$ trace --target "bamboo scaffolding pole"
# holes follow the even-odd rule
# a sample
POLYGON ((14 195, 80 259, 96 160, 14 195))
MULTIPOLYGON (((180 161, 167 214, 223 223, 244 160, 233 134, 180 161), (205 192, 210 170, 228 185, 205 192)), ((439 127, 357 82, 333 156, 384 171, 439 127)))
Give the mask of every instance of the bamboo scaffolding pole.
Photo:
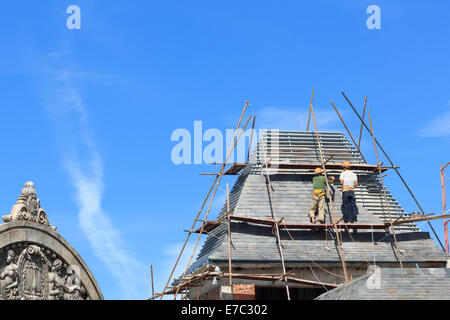
POLYGON ((423 217, 421 216, 413 218, 406 219, 396 220, 391 223, 394 225, 398 225, 406 223, 415 222, 426 221, 442 219, 449 218, 450 216, 449 214, 442 214, 444 215, 432 216, 423 217))
MULTIPOLYGON (((234 279, 235 278, 242 279, 254 280, 271 281, 279 281, 283 278, 285 279, 284 281, 293 283, 309 285, 314 287, 318 287, 324 285, 328 288, 333 288, 337 287, 337 284, 325 283, 318 282, 309 280, 294 278, 296 277, 288 277, 285 275, 259 275, 237 274, 233 274, 234 279)), ((226 273, 221 276, 226 277, 232 276, 226 273)))
POLYGON ((230 204, 229 189, 229 185, 227 182, 227 218, 228 222, 227 226, 228 238, 228 267, 230 276, 229 279, 229 284, 231 288, 231 292, 233 297, 233 291, 232 276, 232 272, 231 247, 231 228, 230 209, 230 204))
POLYGON ((334 226, 335 230, 339 256, 342 264, 343 269, 346 282, 348 281, 348 276, 347 269, 343 253, 342 245, 342 241, 340 231, 337 226, 337 221, 334 212, 334 205, 331 196, 330 191, 330 187, 328 182, 328 178, 320 140, 318 133, 317 124, 315 119, 314 112, 312 105, 311 106, 311 113, 313 118, 315 129, 316 137, 319 149, 322 164, 322 168, 325 176, 327 196, 330 201, 331 205, 331 211, 332 219, 334 226))
POLYGON ((153 271, 153 267, 154 266, 150 265, 151 273, 151 281, 152 291, 152 295, 153 297, 155 293, 154 292, 154 280, 153 271))
MULTIPOLYGON (((272 217, 274 220, 275 233, 277 238, 277 243, 280 255, 283 270, 283 274, 286 275, 286 269, 285 265, 283 252, 281 244, 281 238, 280 238, 278 222, 275 212, 275 208, 273 204, 272 197, 273 188, 272 187, 269 174, 267 172, 267 161, 266 164, 266 183, 268 190, 268 195, 269 201, 271 208, 272 217)), ((285 284, 287 295, 287 299, 290 300, 290 295, 288 283, 286 280, 286 276, 284 276, 285 284)))
POLYGON ((371 132, 372 137, 377 161, 377 164, 379 168, 379 177, 381 185, 383 192, 384 198, 388 213, 390 225, 391 225, 391 232, 392 232, 395 244, 395 248, 398 260, 399 260, 400 266, 402 269, 403 267, 402 260, 401 258, 395 231, 393 226, 391 213, 390 211, 390 207, 387 198, 386 191, 383 180, 382 173, 380 167, 379 157, 378 155, 377 146, 375 141, 375 137, 374 133, 373 126, 369 110, 367 110, 370 124, 371 132))
MULTIPOLYGON (((180 283, 169 290, 167 294, 173 294, 177 290, 186 290, 201 283, 206 280, 215 277, 222 277, 226 278, 231 276, 234 278, 239 279, 261 281, 267 281, 272 282, 283 281, 291 283, 300 284, 309 286, 314 287, 321 287, 325 286, 329 289, 335 288, 341 284, 331 283, 326 283, 287 276, 291 272, 284 274, 246 274, 236 273, 230 274, 228 273, 207 271, 200 274, 192 276, 188 279, 180 280, 180 283)), ((157 294, 154 298, 153 296, 152 299, 159 296, 161 294, 157 294)))
MULTIPOLYGON (((309 224, 303 223, 299 224, 297 223, 293 223, 279 222, 278 224, 280 229, 300 230, 307 229, 325 229, 334 228, 334 224, 309 224)), ((337 221, 337 227, 341 229, 361 229, 382 230, 390 226, 391 222, 387 222, 379 224, 360 224, 362 223, 354 224, 342 224, 337 221)), ((393 221, 392 224, 398 225, 413 222, 432 220, 435 220, 450 217, 450 215, 443 215, 433 216, 434 213, 429 213, 431 214, 420 215, 416 217, 412 217, 407 219, 398 219, 393 221)), ((264 219, 241 216, 230 216, 230 220, 240 221, 255 224, 274 227, 275 222, 271 219, 264 219)), ((207 224, 211 224, 215 225, 224 224, 214 220, 206 221, 207 224)), ((188 229, 184 231, 189 232, 188 229)), ((208 225, 204 226, 207 227, 208 225)))
POLYGON ((311 113, 313 101, 314 92, 314 88, 313 87, 312 92, 310 106, 308 118, 307 127, 306 131, 309 131, 309 128, 311 113))
POLYGON ((346 130, 350 137, 358 152, 361 156, 364 162, 367 163, 367 162, 362 153, 358 145, 355 141, 351 133, 342 117, 337 108, 331 99, 330 101, 332 105, 339 117, 346 130))
POLYGON ((254 114, 253 119, 251 134, 249 144, 248 152, 247 157, 247 163, 249 162, 250 158, 252 143, 254 132, 255 120, 256 116, 254 114))
MULTIPOLYGON (((187 244, 192 233, 192 231, 195 227, 198 218, 203 210, 204 207, 214 187, 214 186, 219 178, 219 174, 218 176, 217 174, 210 188, 194 221, 193 225, 192 225, 180 252, 178 256, 174 266, 170 273, 168 281, 166 283, 162 292, 163 293, 165 292, 168 286, 182 255, 187 244)), ((237 126, 234 133, 233 140, 233 142, 235 138, 244 114, 246 109, 249 103, 248 100, 245 104, 242 112, 237 126)), ((222 171, 225 166, 227 161, 225 161, 225 162, 222 166, 222 171)), ((161 298, 162 300, 162 295, 161 298)))
MULTIPOLYGON (((360 145, 362 136, 363 124, 361 123, 360 131, 359 136, 358 144, 358 148, 360 148, 360 145)), ((366 110, 367 96, 365 96, 365 100, 363 110, 362 119, 364 122, 365 110, 366 110)))
MULTIPOLYGON (((445 166, 440 165, 440 169, 441 187, 442 207, 442 211, 445 216, 446 210, 447 203, 446 205, 447 198, 446 196, 445 173, 445 169, 450 163, 449 161, 445 166)), ((445 250, 448 254, 449 250, 449 246, 448 229, 448 220, 444 219, 443 221, 444 231, 445 250)))
MULTIPOLYGON (((208 216, 219 185, 223 175, 223 171, 225 167, 223 164, 221 169, 220 169, 218 177, 213 194, 212 194, 210 202, 205 215, 205 220, 206 220, 208 216)), ((227 162, 229 157, 231 154, 245 129, 251 118, 251 116, 250 115, 236 140, 234 135, 233 139, 234 143, 233 146, 230 146, 225 162, 227 162)), ((193 252, 188 262, 185 270, 183 276, 184 277, 187 272, 190 265, 194 256, 200 240, 203 230, 204 225, 203 224, 198 235, 198 237, 194 247, 193 252)), ((245 112, 246 107, 248 103, 247 101, 246 103, 243 112, 245 112)), ((175 292, 174 299, 176 299, 177 293, 179 292, 175 292)), ((243 114, 242 115, 238 125, 240 126, 240 124, 243 114)), ((236 130, 235 133, 236 134, 238 130, 236 130)))
MULTIPOLYGON (((402 182, 405 186, 412 197, 416 204, 419 208, 422 214, 426 214, 425 213, 418 201, 411 190, 406 182, 390 158, 384 150, 379 142, 373 136, 373 138, 380 149, 390 163, 392 167, 395 171, 402 182)), ((344 92, 340 92, 344 97, 354 112, 361 121, 362 124, 370 134, 372 133, 361 117, 357 111, 347 97, 344 92)), ((429 221, 427 221, 428 224, 439 243, 443 251, 444 250, 445 251, 444 247, 437 234, 435 230, 429 221)), ((400 215, 403 216, 404 214, 400 215)))

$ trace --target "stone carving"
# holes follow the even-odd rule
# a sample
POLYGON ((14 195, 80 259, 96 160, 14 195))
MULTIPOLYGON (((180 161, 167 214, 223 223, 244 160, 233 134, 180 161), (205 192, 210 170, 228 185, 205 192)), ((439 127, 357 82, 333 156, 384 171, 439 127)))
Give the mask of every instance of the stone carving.
POLYGON ((13 207, 9 215, 3 216, 2 218, 4 222, 17 221, 32 221, 41 224, 50 228, 56 231, 56 227, 50 225, 46 214, 44 210, 40 205, 40 200, 36 197, 37 193, 32 181, 26 183, 22 191, 17 200, 17 203, 13 207))
POLYGON ((83 300, 82 296, 85 294, 85 290, 80 284, 79 276, 75 273, 72 267, 67 268, 66 275, 65 277, 61 277, 62 261, 57 259, 52 263, 51 271, 48 275, 49 284, 50 288, 49 293, 49 300, 83 300))
POLYGON ((13 250, 8 250, 7 255, 6 261, 7 265, 3 270, 0 275, 0 288, 1 292, 5 295, 7 299, 11 300, 15 300, 18 295, 18 286, 19 280, 18 271, 18 267, 14 259, 15 255, 13 250))
POLYGON ((48 264, 48 261, 46 257, 41 251, 39 247, 35 245, 29 245, 26 249, 22 251, 18 259, 19 277, 19 295, 28 300, 40 300, 48 295, 48 287, 46 279, 47 273, 45 269, 48 264))
POLYGON ((34 244, 21 243, 14 244, 14 248, 5 249, 0 251, 0 295, 0 299, 17 300, 84 300, 89 299, 87 292, 80 279, 78 266, 69 266, 59 257, 51 251, 34 244))

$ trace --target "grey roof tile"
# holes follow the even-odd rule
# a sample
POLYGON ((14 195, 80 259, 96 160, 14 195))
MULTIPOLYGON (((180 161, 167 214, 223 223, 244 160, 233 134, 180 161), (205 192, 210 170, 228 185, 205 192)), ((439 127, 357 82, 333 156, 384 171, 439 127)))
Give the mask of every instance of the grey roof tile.
POLYGON ((442 268, 427 268, 423 269, 399 268, 379 268, 378 272, 369 273, 346 284, 340 286, 323 294, 316 298, 318 300, 450 300, 450 270, 442 268))

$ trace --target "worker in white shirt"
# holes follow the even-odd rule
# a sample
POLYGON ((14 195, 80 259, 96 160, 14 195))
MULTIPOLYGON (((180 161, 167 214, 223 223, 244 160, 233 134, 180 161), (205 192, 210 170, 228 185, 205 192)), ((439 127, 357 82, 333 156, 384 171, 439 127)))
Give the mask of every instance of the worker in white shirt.
POLYGON ((343 216, 344 223, 356 223, 357 219, 358 209, 356 205, 356 201, 354 193, 354 188, 358 185, 358 181, 357 176, 354 172, 350 170, 351 165, 349 161, 345 161, 342 165, 343 167, 343 171, 340 176, 340 181, 342 188, 342 203, 341 208, 343 216))

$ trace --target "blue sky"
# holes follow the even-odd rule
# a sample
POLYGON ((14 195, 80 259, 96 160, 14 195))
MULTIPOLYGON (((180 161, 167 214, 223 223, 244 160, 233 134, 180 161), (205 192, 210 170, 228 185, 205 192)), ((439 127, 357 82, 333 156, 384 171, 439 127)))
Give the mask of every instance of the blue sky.
MULTIPOLYGON (((328 101, 333 99, 356 136, 359 129, 358 122, 340 94, 343 90, 360 111, 366 94, 376 135, 413 190, 426 212, 441 213, 439 165, 449 162, 450 113, 449 72, 449 1, 371 1, 355 0, 302 2, 298 1, 86 1, 16 1, 2 2, 0 14, 0 34, 2 45, 0 53, 0 143, 3 155, 0 161, 0 208, 4 215, 9 212, 25 182, 33 180, 51 222, 87 262, 107 299, 145 298, 149 296, 148 277, 149 265, 153 263, 158 290, 167 278, 168 271, 200 205, 212 179, 198 174, 214 170, 206 165, 174 165, 171 160, 171 151, 175 144, 170 138, 173 131, 182 127, 192 132, 195 119, 202 121, 204 130, 234 128, 244 102, 250 100, 249 112, 256 114, 258 127, 304 130, 311 91, 315 87, 314 105, 322 120, 318 125, 321 130, 343 130, 328 101), (68 30, 66 8, 74 3, 81 8, 81 30, 68 30), (368 30, 366 8, 373 3, 381 8, 381 30, 368 30)), ((393 172, 385 180, 391 191, 407 211, 418 211, 416 206, 393 172)), ((371 163, 376 163, 371 141, 366 134, 361 145, 371 163)), ((212 214, 216 213, 224 197, 225 184, 221 184, 212 214)), ((443 239, 442 222, 433 223, 443 239)), ((223 181, 233 183, 233 177, 223 181)))

